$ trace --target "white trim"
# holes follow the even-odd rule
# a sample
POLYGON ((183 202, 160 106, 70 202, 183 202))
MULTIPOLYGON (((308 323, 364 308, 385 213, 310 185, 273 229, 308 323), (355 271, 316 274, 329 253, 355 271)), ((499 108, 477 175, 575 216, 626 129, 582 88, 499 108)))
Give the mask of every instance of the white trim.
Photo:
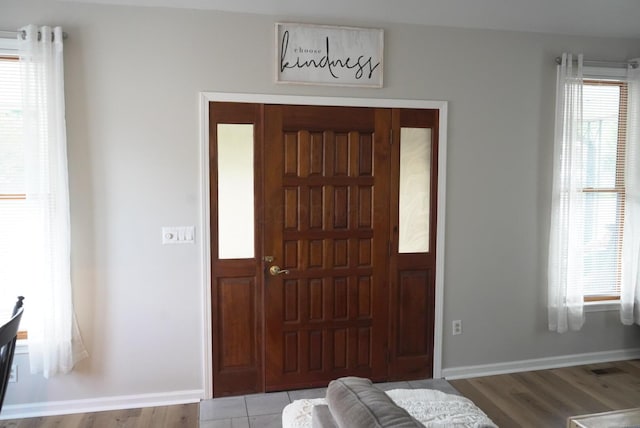
POLYGON ((212 316, 211 309, 212 299, 211 295, 210 234, 210 210, 209 163, 209 125, 208 104, 210 100, 206 94, 200 94, 200 115, 201 119, 200 136, 200 184, 201 196, 200 237, 199 241, 201 245, 202 263, 201 279, 202 283, 202 303, 201 314, 204 325, 203 330, 203 345, 204 355, 202 371, 204 394, 204 398, 213 398, 212 371, 213 358, 212 341, 212 316))
POLYGON ((620 310, 620 300, 613 300, 611 301, 602 301, 584 302, 584 312, 595 312, 616 311, 620 310))
POLYGON ((14 38, 11 39, 7 38, 0 38, 0 54, 7 55, 17 55, 18 47, 18 40, 14 38))
POLYGON ((442 371, 444 378, 448 380, 470 378, 520 372, 573 366, 636 359, 640 358, 640 348, 628 349, 568 355, 515 361, 481 365, 447 368, 442 371))
MULTIPOLYGON (((339 106, 368 107, 391 108, 414 108, 446 110, 447 101, 410 100, 392 99, 364 98, 324 97, 289 95, 253 94, 234 93, 203 92, 200 96, 207 102, 213 101, 228 102, 240 102, 253 103, 276 104, 316 105, 339 106)), ((208 121, 208 117, 202 118, 208 121)))
POLYGON ((210 235, 209 226, 210 222, 209 199, 209 140, 209 118, 207 104, 212 101, 275 104, 348 106, 361 107, 438 109, 439 115, 438 200, 436 242, 437 259, 436 264, 436 292, 434 330, 433 378, 442 378, 443 311, 444 303, 444 265, 446 182, 447 125, 448 102, 444 101, 412 100, 365 98, 322 97, 287 95, 253 94, 210 92, 201 92, 200 97, 200 154, 201 214, 200 241, 202 245, 203 264, 201 273, 203 305, 203 346, 205 353, 202 370, 204 384, 205 398, 211 398, 213 394, 212 373, 211 369, 213 362, 212 358, 211 301, 210 282, 211 278, 210 263, 210 235))
POLYGON ((22 404, 3 404, 0 420, 37 417, 66 414, 83 413, 149 407, 165 406, 200 402, 203 395, 203 390, 186 390, 161 393, 156 393, 132 395, 103 397, 77 400, 52 401, 22 404))
POLYGON ((435 379, 443 377, 442 372, 442 353, 444 318, 443 312, 444 304, 445 239, 446 190, 447 154, 447 130, 448 106, 446 102, 440 107, 439 122, 438 171, 437 220, 436 243, 435 313, 434 328, 434 347, 433 372, 432 377, 435 379))
POLYGON ((624 81, 627 77, 627 68, 623 67, 598 67, 584 66, 583 69, 583 74, 584 78, 589 79, 603 79, 620 80, 624 81))

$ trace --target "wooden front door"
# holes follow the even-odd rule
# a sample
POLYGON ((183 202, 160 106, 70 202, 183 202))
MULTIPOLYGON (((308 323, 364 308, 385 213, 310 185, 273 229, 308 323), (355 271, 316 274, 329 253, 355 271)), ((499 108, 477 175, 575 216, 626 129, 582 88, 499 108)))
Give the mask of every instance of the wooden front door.
MULTIPOLYGON (((214 397, 320 386, 339 376, 363 376, 378 381, 431 377, 433 360, 438 137, 438 110, 282 105, 213 102, 209 105, 211 232, 211 275, 213 370, 214 397), (252 130, 249 136, 253 166, 253 203, 252 240, 244 234, 234 241, 249 242, 249 251, 239 256, 223 255, 219 249, 226 226, 220 223, 218 170, 221 166, 218 151, 222 129, 230 124, 252 130), (409 184, 409 197, 426 201, 428 213, 418 212, 418 217, 428 216, 427 244, 405 251, 400 244, 403 222, 400 207, 402 133, 407 130, 426 135, 424 142, 429 148, 427 196, 415 196, 409 184)), ((231 176, 245 174, 223 164, 231 176)), ((248 207, 232 212, 232 217, 240 217, 248 207)), ((225 145, 237 144, 233 139, 225 145)))
POLYGON ((267 391, 325 385, 339 376, 354 375, 382 381, 387 376, 388 274, 389 218, 388 214, 389 186, 391 109, 379 109, 335 107, 265 106, 265 159, 264 184, 265 206, 264 242, 265 254, 272 262, 266 263, 265 292, 265 370, 267 391), (278 266, 284 273, 268 272, 278 266))

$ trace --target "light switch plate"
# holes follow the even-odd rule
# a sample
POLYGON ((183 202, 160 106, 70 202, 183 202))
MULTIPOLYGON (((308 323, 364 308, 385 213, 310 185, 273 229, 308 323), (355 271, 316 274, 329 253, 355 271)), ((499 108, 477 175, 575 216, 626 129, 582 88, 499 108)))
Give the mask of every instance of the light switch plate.
POLYGON ((162 244, 193 244, 195 239, 195 226, 180 226, 178 227, 162 227, 162 244))

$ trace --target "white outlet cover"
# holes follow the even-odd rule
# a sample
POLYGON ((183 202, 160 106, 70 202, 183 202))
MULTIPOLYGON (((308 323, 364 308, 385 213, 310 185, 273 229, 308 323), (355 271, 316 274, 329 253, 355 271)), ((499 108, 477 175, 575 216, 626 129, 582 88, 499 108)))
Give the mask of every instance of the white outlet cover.
POLYGON ((454 320, 452 324, 452 334, 454 335, 458 335, 462 334, 462 321, 460 320, 454 320))

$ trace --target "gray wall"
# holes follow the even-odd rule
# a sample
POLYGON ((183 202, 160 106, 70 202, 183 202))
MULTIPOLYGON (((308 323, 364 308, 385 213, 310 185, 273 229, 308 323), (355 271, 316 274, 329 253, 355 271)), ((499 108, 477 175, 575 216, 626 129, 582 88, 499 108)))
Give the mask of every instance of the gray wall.
POLYGON ((613 312, 589 313, 583 331, 561 335, 546 331, 545 271, 551 168, 555 73, 554 58, 563 51, 583 52, 587 58, 622 59, 640 56, 640 40, 600 39, 508 32, 468 30, 371 22, 312 22, 385 28, 385 88, 369 89, 277 85, 273 83, 273 24, 277 21, 303 21, 295 16, 272 17, 200 11, 89 5, 58 1, 0 0, 0 29, 14 29, 28 23, 62 25, 69 37, 65 45, 66 90, 72 221, 74 295, 79 324, 91 356, 71 374, 47 380, 29 374, 26 354, 17 356, 21 380, 9 389, 7 404, 202 390, 203 333, 204 323, 201 311, 201 256, 198 245, 161 246, 160 227, 170 225, 194 225, 200 230, 198 92, 205 91, 436 100, 449 100, 449 108, 443 368, 447 368, 640 347, 639 328, 622 326, 613 312), (453 319, 464 320, 463 335, 452 337, 450 326, 453 319))

